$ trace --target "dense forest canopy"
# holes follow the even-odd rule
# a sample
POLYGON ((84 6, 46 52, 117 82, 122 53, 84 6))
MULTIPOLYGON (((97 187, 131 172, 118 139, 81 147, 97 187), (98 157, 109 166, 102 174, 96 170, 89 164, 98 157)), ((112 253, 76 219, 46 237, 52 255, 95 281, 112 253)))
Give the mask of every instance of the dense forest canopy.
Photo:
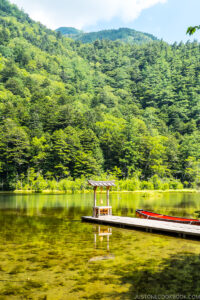
POLYGON ((19 179, 30 181, 35 177, 42 179, 56 179, 101 176, 106 172, 118 178, 138 178, 143 181, 150 181, 160 177, 163 181, 178 179, 188 187, 199 183, 200 151, 200 45, 196 42, 170 45, 162 41, 154 41, 147 44, 123 44, 117 41, 96 41, 86 44, 63 37, 61 33, 52 31, 40 24, 33 21, 23 12, 6 0, 0 0, 0 171, 2 188, 14 188, 19 179))
POLYGON ((120 41, 125 43, 134 44, 141 44, 148 43, 152 41, 156 41, 157 39, 156 37, 150 34, 137 31, 133 29, 127 28, 112 29, 108 30, 103 30, 96 32, 90 32, 86 33, 75 28, 71 27, 61 27, 56 30, 56 31, 61 33, 67 37, 69 37, 77 41, 81 41, 83 43, 91 43, 97 40, 101 40, 120 41))

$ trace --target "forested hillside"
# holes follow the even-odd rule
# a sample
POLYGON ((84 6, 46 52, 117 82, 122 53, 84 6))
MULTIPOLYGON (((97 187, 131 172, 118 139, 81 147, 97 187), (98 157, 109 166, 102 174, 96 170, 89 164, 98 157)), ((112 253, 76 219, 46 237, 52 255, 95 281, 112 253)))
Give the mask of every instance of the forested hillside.
POLYGON ((102 40, 119 41, 124 43, 135 44, 141 44, 148 43, 154 41, 158 40, 157 39, 156 37, 150 34, 137 31, 133 29, 127 28, 112 29, 108 30, 103 30, 96 32, 90 32, 86 33, 71 27, 61 27, 56 30, 56 31, 61 33, 67 37, 69 37, 77 41, 79 41, 83 43, 91 43, 97 40, 102 40))
POLYGON ((200 184, 200 131, 200 45, 196 42, 171 46, 162 41, 152 42, 146 45, 132 45, 109 41, 97 41, 87 44, 65 38, 60 33, 49 30, 40 24, 32 21, 28 16, 6 0, 0 0, 0 172, 2 189, 15 188, 20 181, 28 185, 37 178, 42 182, 55 179, 57 181, 66 178, 105 176, 105 172, 117 178, 134 178, 143 182, 143 187, 148 187, 148 182, 154 182, 154 189, 159 178, 163 183, 181 181, 186 188, 200 184))
POLYGON ((66 37, 72 36, 76 36, 83 33, 84 32, 73 27, 58 27, 60 28, 56 29, 56 31, 61 33, 63 35, 68 36, 66 37))

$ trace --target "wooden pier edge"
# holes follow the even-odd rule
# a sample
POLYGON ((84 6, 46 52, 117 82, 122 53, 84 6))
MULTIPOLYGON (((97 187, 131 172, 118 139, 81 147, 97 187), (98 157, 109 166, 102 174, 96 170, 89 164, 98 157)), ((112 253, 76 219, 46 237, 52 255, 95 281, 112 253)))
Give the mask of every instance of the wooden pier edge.
POLYGON ((200 240, 200 226, 184 224, 166 222, 162 221, 158 221, 142 219, 134 218, 121 217, 111 216, 105 216, 97 218, 92 217, 88 216, 83 216, 81 221, 86 222, 95 223, 103 225, 110 225, 110 226, 130 229, 144 231, 151 233, 161 234, 173 236, 181 238, 200 240))

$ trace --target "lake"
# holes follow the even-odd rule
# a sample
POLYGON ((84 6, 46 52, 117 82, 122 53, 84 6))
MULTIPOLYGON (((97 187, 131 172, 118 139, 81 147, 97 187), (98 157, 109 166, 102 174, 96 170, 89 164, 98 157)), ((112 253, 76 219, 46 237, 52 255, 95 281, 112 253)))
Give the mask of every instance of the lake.
MULTIPOLYGON (((177 296, 195 296, 200 300, 200 241, 196 241, 132 230, 123 229, 106 226, 102 226, 81 222, 81 215, 92 215, 93 194, 56 195, 32 194, 28 195, 12 194, 0 194, 0 299, 68 299, 150 299, 155 295, 161 297, 156 299, 167 299, 167 295, 174 299, 184 299, 177 296)), ((142 193, 112 193, 110 201, 115 215, 130 216, 134 217, 136 207, 155 211, 159 213, 196 218, 195 211, 200 210, 200 193, 179 192, 151 193, 140 192, 142 193)), ((106 195, 98 195, 98 202, 105 201, 106 195)))

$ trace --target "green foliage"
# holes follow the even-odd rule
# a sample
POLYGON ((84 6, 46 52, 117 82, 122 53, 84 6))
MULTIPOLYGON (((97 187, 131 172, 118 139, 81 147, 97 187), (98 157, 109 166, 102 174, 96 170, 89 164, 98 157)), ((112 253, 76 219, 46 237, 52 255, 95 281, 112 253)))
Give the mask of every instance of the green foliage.
POLYGON ((83 43, 91 43, 97 41, 95 45, 98 45, 98 40, 103 40, 118 41, 127 43, 132 44, 140 44, 147 43, 152 41, 156 41, 157 39, 156 37, 150 34, 141 32, 128 28, 123 28, 108 30, 104 30, 96 32, 85 33, 81 31, 71 27, 61 27, 56 30, 56 31, 62 33, 64 36, 69 37, 75 40, 75 41, 79 41, 83 43))
POLYGON ((192 35, 197 31, 195 30, 199 30, 200 29, 200 25, 198 26, 191 26, 187 28, 187 32, 186 33, 190 35, 192 35))
POLYGON ((177 181, 173 180, 175 181, 171 181, 169 184, 170 189, 176 189, 174 190, 179 189, 183 189, 183 184, 181 182, 177 181))
POLYGON ((34 181, 33 188, 34 191, 39 192, 46 189, 48 185, 46 181, 41 174, 38 174, 36 180, 34 181))
POLYGON ((154 190, 154 186, 152 182, 144 181, 142 181, 141 184, 141 189, 144 190, 154 190))
MULTIPOLYGON (((68 177, 57 181, 54 179, 45 179, 40 173, 36 173, 34 169, 30 169, 28 174, 26 177, 23 173, 18 179, 12 187, 17 190, 31 191, 36 192, 41 192, 45 190, 55 192, 61 192, 70 193, 91 191, 92 189, 88 184, 87 179, 83 175, 79 178, 73 179, 72 177, 68 177)), ((173 189, 171 190, 183 189, 183 185, 180 181, 172 179, 161 179, 155 175, 148 181, 146 180, 140 181, 138 177, 134 177, 129 179, 117 179, 113 174, 109 175, 104 174, 93 178, 97 180, 107 179, 111 180, 115 180, 116 187, 112 187, 112 191, 128 191, 151 190, 166 190, 173 189)), ((192 183, 184 182, 184 188, 199 188, 198 184, 192 183)))
MULTIPOLYGON (((64 37, 31 20, 25 13, 5 0, 0 0, 0 167, 1 185, 3 189, 15 188, 41 191, 42 189, 73 191, 80 189, 85 190, 85 178, 115 178, 118 182, 117 188, 123 190, 180 188, 183 181, 185 187, 198 187, 200 183, 199 173, 200 147, 200 115, 199 92, 200 77, 199 73, 200 47, 197 42, 169 45, 162 41, 154 41, 154 37, 127 29, 123 29, 93 33, 90 39, 99 41, 84 44, 64 37), (130 41, 126 44, 116 40, 130 41), (145 38, 148 44, 143 43, 145 38)), ((77 33, 72 28, 70 34, 77 33)))
POLYGON ((83 32, 75 28, 71 27, 58 27, 60 28, 56 29, 56 31, 62 33, 64 35, 69 36, 73 35, 77 35, 83 32))

